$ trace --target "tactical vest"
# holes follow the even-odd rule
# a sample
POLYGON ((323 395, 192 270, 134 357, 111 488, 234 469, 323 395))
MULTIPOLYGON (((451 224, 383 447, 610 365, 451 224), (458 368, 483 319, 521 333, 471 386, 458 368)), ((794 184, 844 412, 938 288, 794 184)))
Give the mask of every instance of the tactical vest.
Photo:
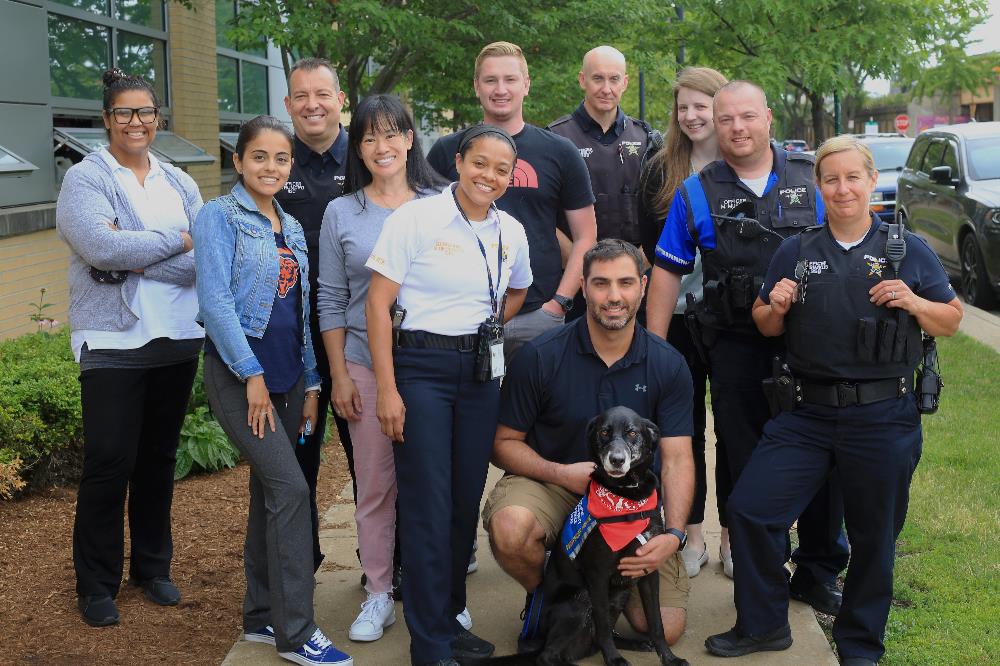
POLYGON ((922 351, 920 327, 912 316, 903 310, 875 306, 870 300, 869 290, 879 281, 895 278, 894 270, 886 259, 887 224, 875 222, 880 228, 861 244, 846 251, 839 246, 825 226, 812 228, 802 234, 799 259, 804 270, 804 298, 794 304, 785 318, 788 365, 796 377, 823 380, 875 380, 907 376, 911 377, 920 360, 922 351))
MULTIPOLYGON (((736 177, 730 166, 721 160, 709 165, 698 175, 712 214, 750 218, 737 221, 712 218, 716 247, 703 253, 704 315, 700 318, 705 326, 730 332, 759 335, 751 316, 751 309, 763 283, 771 258, 782 240, 816 224, 813 158, 807 155, 787 154, 784 166, 775 185, 762 197, 758 197, 736 177)), ((697 238, 690 213, 689 226, 693 238, 697 238)))
MULTIPOLYGON (((653 131, 644 121, 625 116, 623 133, 610 145, 604 145, 588 136, 570 114, 551 122, 547 129, 568 139, 578 148, 589 170, 592 189, 596 198, 595 207, 598 240, 609 238, 619 238, 639 246, 641 241, 638 222, 638 204, 640 172, 648 150, 651 146, 650 136, 653 131)), ((653 146, 654 153, 659 146, 653 146)))

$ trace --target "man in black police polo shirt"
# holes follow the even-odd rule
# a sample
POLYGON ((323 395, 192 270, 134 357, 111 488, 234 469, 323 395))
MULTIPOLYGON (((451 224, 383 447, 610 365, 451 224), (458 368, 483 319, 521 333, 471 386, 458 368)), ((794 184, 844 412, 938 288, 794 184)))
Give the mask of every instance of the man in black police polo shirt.
MULTIPOLYGON (((647 282, 641 272, 642 256, 636 246, 614 239, 605 239, 586 253, 583 263, 583 289, 587 305, 586 316, 527 342, 512 362, 502 387, 499 421, 491 462, 508 472, 492 490, 482 514, 495 557, 502 568, 530 592, 540 584, 546 550, 555 547, 564 521, 586 488, 595 465, 588 460, 585 430, 590 419, 610 407, 624 405, 656 423, 660 430, 659 451, 667 533, 655 537, 620 564, 621 574, 635 577, 655 568, 660 571, 660 603, 666 641, 675 643, 684 631, 689 582, 679 554, 694 488, 694 469, 691 445, 692 383, 685 360, 675 349, 634 322, 647 282)), ((635 593, 624 613, 637 631, 646 631, 646 621, 635 593)))
MULTIPOLYGON (((618 238, 639 246, 641 242, 638 215, 638 200, 640 173, 645 162, 663 146, 662 134, 643 121, 626 115, 620 107, 620 100, 628 85, 625 56, 616 48, 604 45, 593 48, 585 54, 578 79, 585 97, 575 111, 552 122, 547 129, 570 140, 577 148, 587 167, 596 201, 597 239, 618 238)), ((567 321, 582 315, 585 306, 582 296, 578 294, 573 308, 567 315, 567 321)), ((568 230, 563 219, 559 221, 560 244, 566 256, 569 245, 568 230)))
MULTIPOLYGON (((340 122, 340 114, 346 96, 340 89, 338 76, 328 60, 316 58, 306 58, 295 63, 290 71, 285 105, 294 127, 294 160, 289 178, 284 187, 276 196, 283 209, 298 220, 304 229, 310 263, 310 327, 318 370, 322 378, 318 423, 313 424, 313 434, 305 438, 305 445, 295 446, 297 458, 309 487, 313 530, 314 563, 317 571, 323 559, 318 536, 319 523, 316 502, 316 488, 320 462, 320 454, 332 388, 328 361, 319 328, 316 297, 318 289, 318 243, 323 215, 329 202, 343 194, 348 137, 340 122)), ((347 457, 352 483, 354 479, 353 451, 346 420, 335 418, 338 433, 347 457)))

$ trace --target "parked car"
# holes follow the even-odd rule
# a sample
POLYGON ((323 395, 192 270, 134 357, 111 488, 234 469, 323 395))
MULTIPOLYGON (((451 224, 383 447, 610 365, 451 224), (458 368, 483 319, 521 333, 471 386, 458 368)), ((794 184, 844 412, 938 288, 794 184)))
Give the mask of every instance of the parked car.
POLYGON ((1000 290, 1000 122, 982 122, 938 127, 924 132, 917 137, 898 180, 898 217, 912 231, 925 238, 938 255, 947 270, 960 278, 960 292, 968 303, 983 308, 996 307, 1000 290))
POLYGON ((781 147, 789 152, 805 152, 810 150, 808 143, 803 140, 791 139, 787 139, 781 142, 781 147))
POLYGON ((877 135, 857 135, 872 151, 876 168, 878 172, 878 181, 871 199, 871 208, 883 221, 892 222, 895 215, 898 176, 904 167, 914 139, 892 134, 879 134, 877 135))

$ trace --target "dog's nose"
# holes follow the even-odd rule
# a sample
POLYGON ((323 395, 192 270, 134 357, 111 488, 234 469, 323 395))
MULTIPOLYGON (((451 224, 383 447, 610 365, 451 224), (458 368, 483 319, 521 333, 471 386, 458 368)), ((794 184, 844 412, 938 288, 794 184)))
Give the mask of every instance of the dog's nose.
POLYGON ((614 467, 619 468, 623 466, 626 461, 626 457, 624 452, 618 451, 614 451, 609 454, 609 461, 614 467))

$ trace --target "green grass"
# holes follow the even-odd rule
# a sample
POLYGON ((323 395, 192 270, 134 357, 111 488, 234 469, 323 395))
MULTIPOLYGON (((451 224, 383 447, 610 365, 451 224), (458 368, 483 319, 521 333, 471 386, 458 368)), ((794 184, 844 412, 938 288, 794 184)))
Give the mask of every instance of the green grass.
POLYGON ((890 614, 885 641, 887 650, 883 665, 1000 664, 1000 462, 1000 354, 961 333, 950 339, 939 339, 939 349, 945 385, 938 414, 923 417, 924 439, 922 458, 913 479, 907 521, 898 543, 894 589, 895 603, 890 614))

